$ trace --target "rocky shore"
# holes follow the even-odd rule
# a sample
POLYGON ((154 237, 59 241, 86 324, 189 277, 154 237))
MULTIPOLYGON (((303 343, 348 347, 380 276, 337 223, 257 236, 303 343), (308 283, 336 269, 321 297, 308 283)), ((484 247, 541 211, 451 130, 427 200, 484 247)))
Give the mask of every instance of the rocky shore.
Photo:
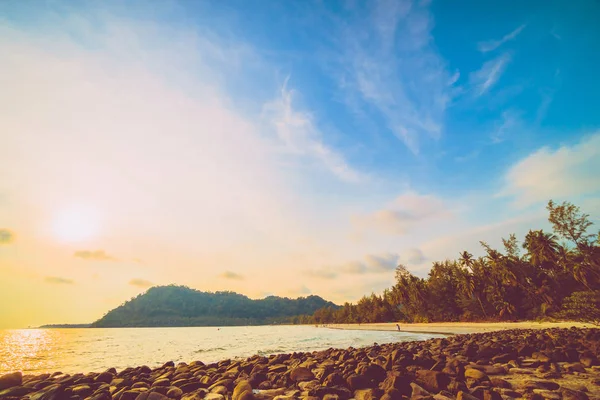
POLYGON ((23 375, 17 372, 0 376, 0 399, 59 400, 265 400, 269 399, 282 400, 302 399, 313 400, 393 400, 397 399, 442 400, 509 400, 513 398, 560 400, 600 399, 600 329, 554 329, 541 330, 513 330, 456 336, 425 341, 386 344, 357 349, 332 349, 308 353, 279 354, 267 357, 256 356, 243 360, 226 360, 206 365, 200 361, 175 364, 171 361, 156 369, 144 366, 117 371, 113 368, 101 373, 23 375))

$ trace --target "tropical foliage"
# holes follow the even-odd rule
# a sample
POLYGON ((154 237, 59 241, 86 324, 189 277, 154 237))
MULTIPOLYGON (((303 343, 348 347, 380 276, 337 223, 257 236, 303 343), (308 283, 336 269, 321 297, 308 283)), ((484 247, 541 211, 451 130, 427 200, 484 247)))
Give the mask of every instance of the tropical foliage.
POLYGON ((556 204, 551 200, 547 206, 553 233, 530 229, 521 245, 514 234, 503 240, 503 249, 496 249, 482 241, 483 256, 475 257, 467 251, 463 251, 456 260, 434 262, 427 278, 420 278, 413 275, 402 265, 397 267, 395 285, 380 295, 373 294, 364 297, 355 304, 346 303, 339 309, 328 308, 319 310, 306 322, 319 323, 348 323, 400 321, 411 322, 502 320, 538 319, 548 317, 566 318, 593 322, 599 320, 598 288, 600 288, 600 235, 589 234, 588 230, 592 225, 587 214, 582 213, 578 207, 568 202, 556 204))

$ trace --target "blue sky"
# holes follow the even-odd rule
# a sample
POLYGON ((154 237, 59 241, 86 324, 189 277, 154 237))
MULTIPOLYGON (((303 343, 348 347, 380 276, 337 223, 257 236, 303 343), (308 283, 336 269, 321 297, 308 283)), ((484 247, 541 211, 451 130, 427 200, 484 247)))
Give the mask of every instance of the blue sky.
POLYGON ((27 287, 41 294, 70 296, 97 290, 85 307, 59 315, 56 321, 14 319, 14 323, 86 321, 86 315, 102 312, 152 284, 180 283, 207 290, 231 289, 256 297, 271 293, 294 296, 316 293, 340 303, 392 285, 394 267, 401 262, 418 275, 425 276, 432 261, 453 257, 466 248, 477 255, 479 239, 497 245, 513 231, 522 237, 529 228, 547 228, 544 206, 549 199, 575 201, 598 223, 600 212, 600 78, 600 28, 597 23, 600 3, 592 0, 574 3, 539 1, 248 1, 128 1, 124 2, 8 1, 0 3, 0 122, 0 167, 7 174, 0 184, 0 226, 16 238, 0 247, 0 274, 12 277, 13 296, 27 296, 27 287))

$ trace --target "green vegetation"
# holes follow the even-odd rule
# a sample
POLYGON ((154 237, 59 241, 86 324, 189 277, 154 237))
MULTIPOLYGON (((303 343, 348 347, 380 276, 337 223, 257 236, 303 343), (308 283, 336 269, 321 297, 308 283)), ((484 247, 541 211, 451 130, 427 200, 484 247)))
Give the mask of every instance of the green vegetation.
POLYGON ((311 318, 302 320, 307 323, 346 323, 402 321, 409 322, 527 320, 556 317, 598 323, 600 319, 600 258, 600 233, 593 235, 587 232, 592 224, 587 214, 582 213, 578 207, 567 202, 559 205, 550 200, 547 207, 554 234, 540 230, 530 230, 521 246, 514 234, 503 240, 503 251, 490 247, 486 242, 480 242, 486 255, 476 258, 467 251, 461 253, 459 259, 434 263, 426 279, 413 276, 401 264, 396 271, 396 284, 380 296, 374 294, 364 297, 356 304, 345 303, 340 309, 324 308, 316 311, 311 318))
POLYGON ((596 290, 597 291, 589 291, 575 292, 564 300, 562 310, 559 314, 560 317, 566 319, 592 323, 596 325, 600 325, 600 291, 596 290))
POLYGON ((255 325, 298 322, 301 315, 310 315, 320 308, 324 308, 335 310, 338 306, 317 296, 311 296, 294 299, 271 296, 258 300, 253 300, 243 295, 232 292, 203 292, 183 286, 170 285, 150 288, 146 293, 139 295, 104 315, 101 319, 93 323, 91 327, 141 327, 186 326, 212 326, 255 325))
POLYGON ((67 329, 84 328, 88 328, 92 325, 88 323, 89 324, 49 324, 40 326, 39 328, 50 329, 64 329, 69 328, 67 329))

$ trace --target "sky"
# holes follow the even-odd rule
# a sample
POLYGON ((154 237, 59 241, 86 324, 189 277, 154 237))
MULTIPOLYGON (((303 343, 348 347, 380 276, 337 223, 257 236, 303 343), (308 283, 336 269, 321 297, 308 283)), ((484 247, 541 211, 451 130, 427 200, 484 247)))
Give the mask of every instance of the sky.
POLYGON ((600 225, 600 24, 600 1, 527 1, 288 1, 254 0, 202 1, 57 1, 7 0, 0 2, 0 328, 90 322, 153 285, 181 284, 204 291, 232 290, 256 299, 271 295, 294 297, 315 294, 340 304, 394 285, 394 269, 400 262, 416 275, 425 277, 433 261, 456 258, 463 249, 481 256, 480 239, 496 247, 513 232, 521 239, 529 229, 549 229, 545 207, 548 200, 575 202, 600 225))

